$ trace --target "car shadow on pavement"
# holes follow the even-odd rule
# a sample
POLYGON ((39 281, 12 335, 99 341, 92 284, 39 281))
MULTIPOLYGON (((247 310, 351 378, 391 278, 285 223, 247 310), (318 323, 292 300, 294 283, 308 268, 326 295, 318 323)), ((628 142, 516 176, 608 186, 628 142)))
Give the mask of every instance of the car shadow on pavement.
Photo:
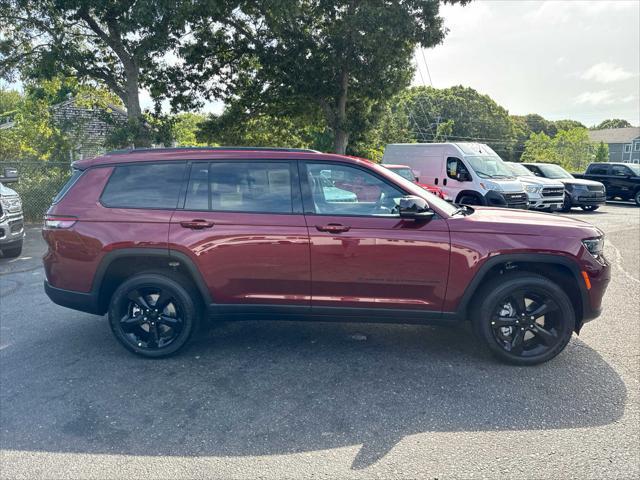
POLYGON ((276 455, 362 445, 352 464, 353 469, 366 468, 385 456, 404 436, 426 432, 456 432, 572 429, 610 424, 622 416, 627 392, 620 377, 597 352, 575 337, 561 356, 546 364, 530 368, 504 365, 491 358, 466 328, 287 322, 241 322, 218 325, 181 356, 163 360, 144 360, 125 352, 111 336, 105 320, 57 308, 60 319, 45 341, 30 341, 26 335, 0 351, 2 388, 1 393, 2 449, 37 451, 122 454, 127 455, 232 456, 276 455))

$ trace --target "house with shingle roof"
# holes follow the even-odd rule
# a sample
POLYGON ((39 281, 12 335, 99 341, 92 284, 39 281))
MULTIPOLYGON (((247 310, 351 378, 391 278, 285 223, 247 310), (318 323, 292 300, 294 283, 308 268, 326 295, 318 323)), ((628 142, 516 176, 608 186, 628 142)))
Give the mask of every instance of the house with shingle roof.
POLYGON ((640 127, 630 127, 626 128, 622 128, 595 130, 589 131, 590 140, 595 143, 603 142, 609 146, 609 162, 616 162, 640 163, 640 127))

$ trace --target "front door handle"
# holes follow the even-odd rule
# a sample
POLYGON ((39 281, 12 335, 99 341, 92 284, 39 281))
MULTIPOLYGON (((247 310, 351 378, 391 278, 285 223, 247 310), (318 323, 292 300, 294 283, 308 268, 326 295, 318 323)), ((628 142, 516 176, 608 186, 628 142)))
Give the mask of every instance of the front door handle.
POLYGON ((180 224, 183 228, 188 228, 197 230, 201 229, 210 228, 214 226, 213 222, 202 219, 195 219, 190 221, 181 221, 180 224))
POLYGON ((336 233, 341 233, 346 232, 350 230, 350 226, 348 226, 340 224, 336 224, 332 223, 333 224, 321 225, 316 225, 316 229, 319 231, 323 232, 336 233))

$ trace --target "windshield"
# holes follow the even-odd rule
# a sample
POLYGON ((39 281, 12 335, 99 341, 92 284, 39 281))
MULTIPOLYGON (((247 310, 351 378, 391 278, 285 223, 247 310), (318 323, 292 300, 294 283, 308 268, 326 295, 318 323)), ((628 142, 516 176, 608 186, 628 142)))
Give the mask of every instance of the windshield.
POLYGON ((415 181, 415 176, 413 172, 410 168, 406 167, 401 167, 399 168, 389 168, 389 171, 390 170, 406 179, 410 181, 415 181))
POLYGON ((508 162, 507 165, 510 171, 516 176, 534 176, 533 173, 524 166, 521 164, 508 162))
POLYGON ((510 170, 504 161, 499 156, 466 156, 465 159, 480 178, 493 178, 500 179, 513 178, 514 174, 510 170))
POLYGON ((544 177, 552 179, 570 179, 574 177, 561 167, 557 165, 551 164, 546 164, 542 165, 538 165, 544 176, 544 177))

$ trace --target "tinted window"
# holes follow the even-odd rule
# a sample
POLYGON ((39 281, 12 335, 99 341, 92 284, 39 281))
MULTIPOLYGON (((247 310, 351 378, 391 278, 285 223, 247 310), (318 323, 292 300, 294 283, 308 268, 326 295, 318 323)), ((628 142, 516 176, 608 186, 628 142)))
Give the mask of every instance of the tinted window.
POLYGON ((58 194, 54 197, 53 202, 54 204, 59 202, 66 194, 75 183, 81 175, 82 175, 83 171, 74 169, 70 178, 64 185, 58 194))
POLYGON ((221 162, 212 162, 210 169, 210 175, 211 209, 215 211, 227 211, 277 213, 292 213, 292 199, 290 166, 288 162, 234 162, 225 163, 221 162))
POLYGON ((317 214, 338 215, 384 216, 397 216, 397 206, 404 193, 376 176, 361 169, 339 164, 312 163, 306 165, 308 179, 315 210, 317 214))
POLYGON ((631 175, 631 171, 625 166, 619 166, 615 165, 613 166, 612 167, 612 175, 617 176, 622 176, 631 175))
POLYGON ((608 171, 607 170, 607 166, 599 165, 596 165, 592 166, 589 172, 590 174, 601 175, 607 175, 608 171))
POLYGON ((134 208, 149 208, 172 209, 176 208, 186 163, 159 163, 157 164, 149 164, 125 165, 116 167, 110 178, 101 198, 101 202, 107 207, 134 208))
POLYGON ((193 163, 191 169, 189 182, 187 188, 185 204, 185 210, 205 210, 209 209, 209 183, 208 179, 209 175, 209 162, 203 163, 193 163))

